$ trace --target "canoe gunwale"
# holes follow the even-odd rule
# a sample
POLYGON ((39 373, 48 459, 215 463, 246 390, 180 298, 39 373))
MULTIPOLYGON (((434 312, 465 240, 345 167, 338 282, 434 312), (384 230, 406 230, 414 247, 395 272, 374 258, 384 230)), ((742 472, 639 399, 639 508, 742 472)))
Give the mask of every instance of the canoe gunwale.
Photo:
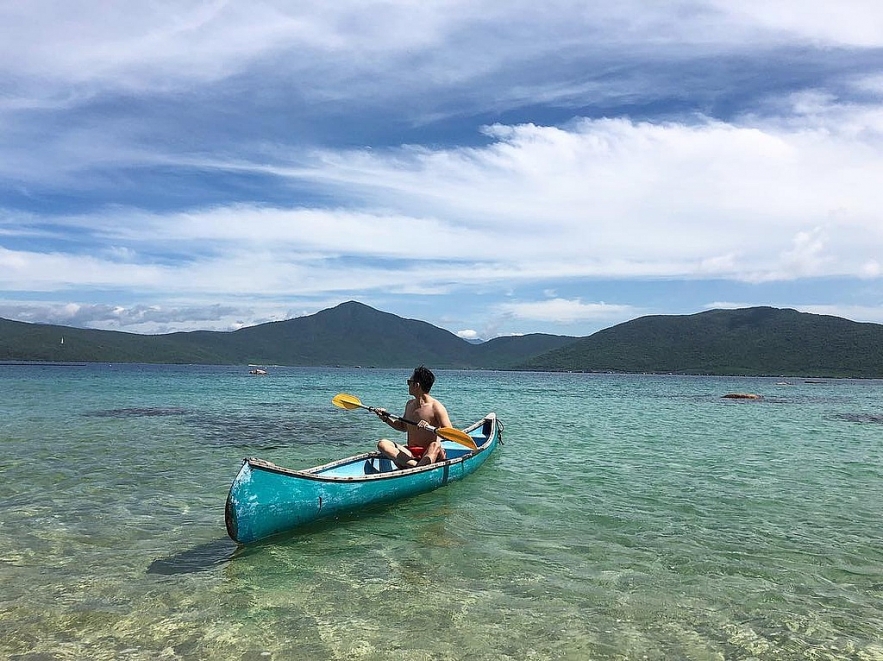
MULTIPOLYGON (((396 478, 436 470, 441 470, 461 463, 491 449, 495 437, 500 433, 493 427, 485 442, 477 448, 455 458, 422 466, 362 476, 328 476, 319 473, 339 466, 382 457, 381 453, 377 451, 366 452, 341 459, 322 465, 301 470, 286 468, 256 457, 243 458, 243 464, 247 464, 252 468, 319 482, 342 483, 363 482, 396 478)), ((495 427, 499 424, 493 412, 464 430, 467 434, 480 427, 487 421, 491 421, 495 427)))

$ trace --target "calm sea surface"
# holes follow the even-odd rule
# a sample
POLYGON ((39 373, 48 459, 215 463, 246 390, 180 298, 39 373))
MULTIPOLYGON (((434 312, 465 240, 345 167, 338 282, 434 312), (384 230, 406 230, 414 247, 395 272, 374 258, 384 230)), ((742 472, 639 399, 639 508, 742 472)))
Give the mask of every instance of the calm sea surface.
POLYGON ((409 371, 271 368, 269 376, 250 376, 244 367, 144 366, 0 366, 0 659, 433 659, 883 659, 883 381, 756 379, 439 371, 434 393, 447 404, 455 425, 464 426, 494 410, 505 424, 504 446, 470 479, 408 501, 238 550, 226 536, 222 515, 226 492, 244 456, 257 456, 297 469, 368 450, 388 429, 368 412, 336 410, 329 400, 340 391, 355 394, 367 404, 402 410, 409 371), (764 395, 756 401, 722 399, 735 391, 764 395))

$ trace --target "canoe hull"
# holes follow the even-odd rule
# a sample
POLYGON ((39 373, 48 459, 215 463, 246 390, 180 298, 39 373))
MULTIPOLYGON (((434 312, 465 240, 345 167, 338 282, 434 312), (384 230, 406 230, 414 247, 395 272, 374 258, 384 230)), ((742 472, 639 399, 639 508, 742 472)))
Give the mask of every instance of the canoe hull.
POLYGON ((239 543, 246 544, 297 528, 315 521, 355 511, 367 506, 388 503, 430 491, 466 477, 480 467, 492 453, 500 440, 501 425, 492 413, 465 430, 476 442, 478 449, 471 452, 461 445, 444 443, 449 460, 427 466, 403 470, 396 469, 376 452, 366 453, 302 471, 287 469, 257 458, 245 459, 230 488, 225 509, 226 528, 231 538, 239 543))

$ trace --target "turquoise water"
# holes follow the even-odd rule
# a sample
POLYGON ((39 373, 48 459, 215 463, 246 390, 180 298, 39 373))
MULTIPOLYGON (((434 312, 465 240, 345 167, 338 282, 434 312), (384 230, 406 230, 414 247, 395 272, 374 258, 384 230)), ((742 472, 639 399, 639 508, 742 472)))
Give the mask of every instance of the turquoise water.
POLYGON ((495 410, 505 424, 504 446, 470 479, 402 503, 238 550, 224 532, 223 507, 227 489, 244 456, 257 456, 297 469, 367 450, 387 428, 365 411, 340 411, 329 402, 340 391, 355 394, 367 404, 401 410, 407 395, 405 370, 271 369, 268 377, 249 376, 247 368, 175 366, 5 366, 0 366, 0 436, 3 485, 0 513, 0 659, 883 659, 883 381, 824 381, 681 377, 441 371, 434 393, 447 404, 455 424, 462 427, 495 410), (732 391, 762 394, 757 401, 721 399, 732 391))

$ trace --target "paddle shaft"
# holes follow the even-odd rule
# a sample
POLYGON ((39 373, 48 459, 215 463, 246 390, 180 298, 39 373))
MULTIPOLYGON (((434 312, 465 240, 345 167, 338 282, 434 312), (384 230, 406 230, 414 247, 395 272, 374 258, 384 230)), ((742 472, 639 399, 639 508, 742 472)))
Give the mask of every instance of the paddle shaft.
MULTIPOLYGON (((399 420, 407 424, 418 427, 419 423, 400 417, 386 411, 385 414, 381 414, 381 417, 387 417, 395 420, 399 420)), ((359 402, 352 401, 348 402, 377 414, 378 408, 364 405, 359 402)), ((431 426, 427 426, 428 430, 435 431, 437 428, 431 426)))
MULTIPOLYGON (((419 426, 419 423, 412 421, 402 417, 397 416, 388 412, 385 412, 385 415, 381 414, 381 417, 387 417, 394 420, 398 420, 406 424, 414 426, 419 426)), ((363 407, 373 412, 377 414, 377 409, 374 407, 363 407)), ((438 428, 427 425, 427 429, 434 432, 438 430, 438 428)))

